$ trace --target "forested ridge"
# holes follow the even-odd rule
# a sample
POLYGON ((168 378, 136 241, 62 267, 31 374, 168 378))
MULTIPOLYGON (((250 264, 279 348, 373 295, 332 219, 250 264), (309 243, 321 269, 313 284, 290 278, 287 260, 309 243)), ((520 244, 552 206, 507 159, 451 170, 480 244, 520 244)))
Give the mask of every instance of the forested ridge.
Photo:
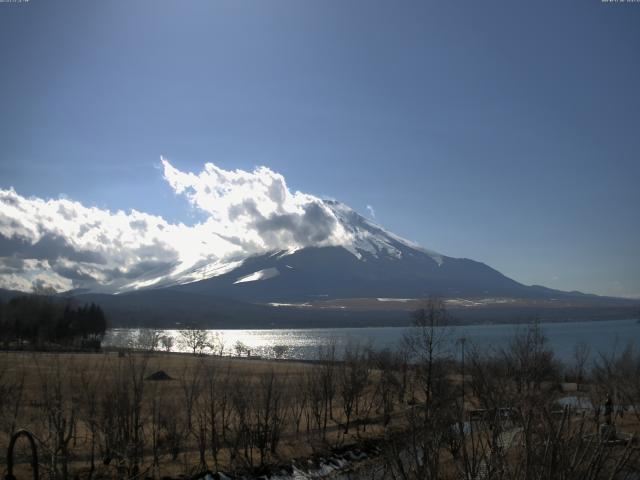
POLYGON ((5 348, 47 348, 55 345, 60 346, 82 348, 99 348, 107 328, 107 319, 101 307, 95 303, 79 304, 68 299, 61 299, 47 295, 25 295, 12 298, 5 302, 0 300, 0 340, 5 348))

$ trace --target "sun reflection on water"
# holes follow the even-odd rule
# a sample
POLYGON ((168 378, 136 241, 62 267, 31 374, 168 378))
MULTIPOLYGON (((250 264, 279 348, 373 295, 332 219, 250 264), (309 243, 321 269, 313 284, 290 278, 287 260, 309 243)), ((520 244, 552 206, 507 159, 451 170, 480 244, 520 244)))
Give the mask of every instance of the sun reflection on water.
MULTIPOLYGON (((394 348, 400 344, 408 328, 404 327, 367 327, 357 328, 297 329, 207 330, 212 338, 217 334, 224 344, 224 355, 237 355, 235 345, 239 342, 247 347, 252 357, 276 358, 276 346, 282 346, 280 358, 299 359, 317 359, 319 348, 334 344, 339 358, 348 343, 357 343, 363 346, 371 345, 377 349, 394 348)), ((591 347, 593 351, 606 353, 618 350, 630 339, 637 338, 640 327, 634 318, 625 320, 602 320, 579 322, 553 323, 541 324, 558 359, 571 360, 576 343, 583 343, 591 347)), ((523 326, 511 325, 471 325, 450 327, 452 340, 463 336, 476 346, 483 348, 498 348, 507 344, 515 331, 523 326)), ((119 348, 135 346, 135 340, 143 330, 133 329, 113 329, 108 332, 103 343, 105 347, 119 348)), ((171 352, 190 352, 189 348, 182 343, 180 329, 157 330, 159 335, 165 335, 174 339, 171 352)), ((456 350, 453 346, 451 354, 455 355, 456 350)), ((247 352, 243 352, 241 356, 247 356, 247 352)))
MULTIPOLYGON (((318 348, 334 344, 339 348, 355 338, 353 335, 333 330, 207 330, 210 340, 219 339, 223 344, 223 356, 236 356, 236 355, 266 358, 313 359, 317 357, 318 348), (236 345, 241 345, 247 348, 242 352, 238 352, 236 345)), ((137 339, 143 329, 112 329, 107 334, 103 343, 104 347, 135 347, 137 339)), ((190 349, 183 341, 181 330, 175 329, 157 330, 158 335, 173 338, 173 343, 169 351, 174 352, 191 353, 190 349)), ((206 349, 204 353, 212 353, 212 349, 206 349)), ((156 350, 163 350, 161 344, 156 350)))

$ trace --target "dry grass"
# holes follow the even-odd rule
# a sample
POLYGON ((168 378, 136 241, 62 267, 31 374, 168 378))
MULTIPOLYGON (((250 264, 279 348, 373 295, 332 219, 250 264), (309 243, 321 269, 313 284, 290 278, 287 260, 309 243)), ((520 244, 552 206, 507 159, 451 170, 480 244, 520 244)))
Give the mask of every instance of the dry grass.
MULTIPOLYGON (((42 472, 56 478, 68 478, 77 474, 82 478, 129 478, 142 475, 156 478, 198 472, 206 468, 231 472, 308 457, 331 448, 372 439, 398 437, 398 448, 404 448, 409 432, 428 436, 432 430, 420 431, 419 426, 425 419, 411 405, 426 401, 418 379, 409 369, 409 385, 402 401, 398 395, 402 368, 385 366, 363 356, 353 363, 313 363, 221 357, 201 357, 185 354, 132 354, 121 357, 116 353, 73 354, 4 352, 0 356, 0 456, 4 456, 10 430, 27 427, 39 438, 42 472), (349 431, 345 433, 346 420, 342 387, 349 384, 349 370, 363 367, 367 370, 349 431), (14 395, 2 395, 12 389, 21 395, 15 422, 12 416, 14 395), (145 380, 151 373, 165 371, 173 380, 159 381, 145 380), (129 436, 111 438, 113 432, 130 423, 140 427, 127 430, 129 436), (90 468, 92 445, 95 453, 95 469, 90 468), (105 456, 113 457, 109 465, 102 464, 105 456), (176 439, 178 444, 175 455, 171 448, 176 439), (175 438, 171 437, 171 426, 175 429, 175 438), (391 397, 391 410, 385 403, 391 397), (385 411, 389 424, 384 426, 385 411), (218 443, 211 449, 214 436, 218 443)), ((456 407, 462 378, 448 369, 440 393, 448 397, 434 410, 452 422, 460 412, 456 407)), ((440 457, 442 478, 452 478, 459 465, 446 445, 437 445, 434 450, 440 457)), ((541 438, 548 434, 547 421, 542 413, 552 407, 551 401, 560 391, 544 391, 533 425, 541 429, 541 438)), ((640 419, 631 412, 614 419, 620 430, 640 434, 640 419)), ((484 429, 467 438, 465 444, 474 441, 488 445, 492 440, 490 429, 484 429)), ((522 441, 518 440, 504 459, 517 466, 522 453, 522 441)), ((467 384, 465 404, 471 408, 478 408, 483 404, 467 384)), ((585 417, 588 434, 596 434, 600 420, 585 417)), ((28 457, 20 456, 19 473, 28 476, 28 457)), ((580 418, 572 415, 567 438, 571 439, 580 418)))
MULTIPOLYGON (((134 377, 145 378, 157 371, 165 371, 172 379, 163 381, 144 380, 140 414, 141 430, 144 441, 141 470, 150 469, 154 476, 186 473, 205 468, 199 458, 196 419, 198 409, 206 410, 208 399, 205 394, 204 380, 207 372, 215 371, 219 389, 214 394, 220 402, 223 395, 231 411, 234 391, 242 387, 246 397, 254 394, 262 399, 265 382, 272 375, 281 380, 277 394, 281 397, 280 411, 285 417, 277 450, 268 453, 268 463, 278 463, 305 457, 327 448, 380 435, 383 429, 375 424, 375 408, 368 413, 372 423, 365 427, 353 427, 348 435, 344 433, 344 415, 338 401, 334 399, 325 434, 321 433, 308 405, 304 409, 297 433, 292 416, 293 403, 314 376, 319 379, 319 366, 311 363, 222 357, 201 357, 185 354, 132 354, 120 358, 117 353, 64 353, 2 352, 0 356, 0 384, 6 386, 22 384, 20 407, 13 428, 25 428, 35 433, 40 443, 40 459, 43 469, 51 471, 56 429, 50 418, 56 411, 55 399, 60 398, 61 417, 75 424, 70 434, 73 438, 69 442, 69 470, 86 476, 89 469, 91 442, 90 413, 87 398, 95 398, 98 418, 105 402, 124 392, 116 390, 123 380, 127 382, 134 377), (154 399, 159 401, 155 408, 164 409, 163 414, 175 417, 182 435, 180 452, 174 459, 167 449, 166 433, 158 434, 158 440, 164 444, 159 449, 159 465, 153 466, 153 457, 154 399), (193 402, 193 426, 187 427, 188 396, 194 394, 196 389, 201 400, 193 402), (201 385, 194 388, 194 380, 201 385)), ((240 459, 237 450, 234 459, 233 447, 240 420, 237 412, 231 412, 228 420, 229 438, 221 440, 217 458, 217 468, 224 471, 248 467, 246 457, 240 459)), ((115 461, 108 466, 102 465, 103 447, 96 445, 94 476, 112 477, 116 475, 115 461)), ((0 458, 4 458, 11 422, 7 410, 3 413, 0 436, 0 458)), ((206 451, 206 467, 214 468, 214 461, 210 451, 206 451)), ((260 462, 255 446, 249 454, 256 467, 260 462)), ((27 457, 21 457, 21 469, 27 469, 27 457)), ((372 402, 373 388, 369 387, 367 402, 372 402)), ((6 398, 4 405, 11 404, 12 398, 6 398)))

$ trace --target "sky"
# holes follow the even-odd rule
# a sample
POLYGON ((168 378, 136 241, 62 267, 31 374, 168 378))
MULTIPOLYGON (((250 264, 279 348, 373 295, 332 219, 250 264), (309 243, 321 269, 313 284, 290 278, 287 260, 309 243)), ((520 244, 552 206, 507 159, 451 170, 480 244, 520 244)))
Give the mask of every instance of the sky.
MULTIPOLYGON (((247 231, 280 208, 297 228, 324 212, 318 198, 338 199, 393 232, 443 254, 482 261, 520 282, 608 295, 640 297, 640 89, 640 3, 587 1, 383 2, 368 0, 282 1, 154 0, 66 1, 31 0, 19 3, 0 3, 0 194, 0 280, 35 280, 45 261, 62 278, 133 278, 135 272, 186 262, 183 252, 172 251, 171 241, 194 231, 217 237, 213 245, 190 245, 194 264, 207 258, 207 248, 230 256, 240 244, 233 236, 249 236, 248 251, 288 242, 306 246, 313 238, 247 231), (237 226, 226 211, 224 229, 241 229, 222 239, 220 212, 196 198, 183 182, 217 171, 217 186, 237 200, 246 207, 252 191, 231 187, 236 177, 257 188, 269 207, 237 226), (94 236, 83 244, 78 240, 92 217, 104 218, 94 236), (136 237, 134 225, 156 225, 136 237), (283 185, 281 199, 268 188, 283 185), (54 259, 41 252, 58 249, 54 259)), ((319 242, 336 242, 342 232, 331 230, 319 242)))

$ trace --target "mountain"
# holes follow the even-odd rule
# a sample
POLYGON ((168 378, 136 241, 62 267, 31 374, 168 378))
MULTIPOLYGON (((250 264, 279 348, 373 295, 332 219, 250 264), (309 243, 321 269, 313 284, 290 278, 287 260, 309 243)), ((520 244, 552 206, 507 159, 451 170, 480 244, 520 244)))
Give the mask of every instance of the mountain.
POLYGON ((484 264, 470 260, 442 257, 440 264, 426 253, 398 244, 398 257, 383 251, 374 253, 362 252, 359 258, 343 247, 311 247, 292 252, 282 251, 248 258, 241 265, 227 273, 205 280, 172 287, 176 290, 201 294, 210 293, 240 300, 258 302, 298 302, 322 299, 398 297, 403 298, 421 298, 434 295, 449 297, 497 296, 524 297, 541 296, 536 288, 523 286, 484 264))
MULTIPOLYGON (((198 325, 216 328, 323 327, 387 325, 401 325, 410 323, 408 312, 420 306, 421 299, 431 296, 444 297, 451 313, 461 322, 518 322, 532 319, 555 320, 597 318, 632 318, 639 309, 637 301, 555 290, 540 286, 527 286, 509 278, 483 263, 464 258, 453 258, 423 248, 384 229, 339 202, 323 201, 345 233, 343 243, 268 252, 226 262, 217 261, 184 269, 178 274, 155 279, 150 287, 113 294, 84 290, 74 290, 60 295, 80 303, 95 302, 101 305, 113 326, 167 326, 198 325)), ((0 299, 7 299, 16 292, 0 291, 0 299)))
POLYGON ((567 293, 534 286, 526 286, 511 279, 485 264, 469 259, 449 257, 420 247, 383 229, 339 202, 325 201, 348 235, 349 241, 340 246, 310 247, 297 250, 283 250, 250 257, 222 273, 204 280, 175 285, 170 288, 180 291, 201 294, 212 294, 243 301, 266 303, 280 303, 303 302, 322 299, 366 298, 421 298, 432 296, 469 298, 474 297, 538 298, 580 296, 580 293, 567 293))

